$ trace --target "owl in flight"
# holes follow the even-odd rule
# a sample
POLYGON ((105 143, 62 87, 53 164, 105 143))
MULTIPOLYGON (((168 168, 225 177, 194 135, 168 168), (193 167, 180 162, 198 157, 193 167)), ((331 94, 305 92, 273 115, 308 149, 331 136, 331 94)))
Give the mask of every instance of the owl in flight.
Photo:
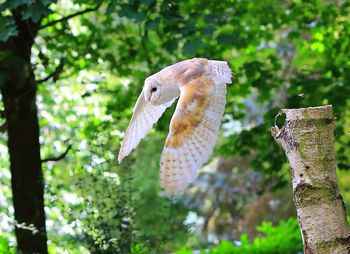
POLYGON ((146 78, 143 89, 133 109, 133 114, 121 145, 118 157, 119 164, 136 147, 162 115, 166 109, 172 105, 177 98, 179 98, 176 108, 171 120, 169 131, 162 153, 160 165, 160 184, 168 196, 176 196, 183 193, 190 183, 194 181, 198 175, 199 168, 207 161, 213 150, 217 137, 226 101, 226 84, 231 84, 231 71, 226 62, 222 61, 208 60, 204 58, 194 58, 171 65, 146 78))

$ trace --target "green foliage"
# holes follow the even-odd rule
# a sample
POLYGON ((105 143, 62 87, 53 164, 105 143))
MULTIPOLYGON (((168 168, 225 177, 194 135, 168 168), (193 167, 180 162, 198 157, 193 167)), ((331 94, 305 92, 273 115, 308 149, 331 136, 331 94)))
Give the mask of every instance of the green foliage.
POLYGON ((35 23, 39 23, 40 20, 44 17, 45 17, 51 13, 53 11, 49 9, 49 5, 54 2, 56 1, 52 0, 12 0, 10 1, 5 1, 4 3, 0 4, 0 9, 4 11, 8 10, 15 11, 21 10, 22 12, 22 20, 26 20, 30 19, 35 23))
POLYGON ((14 248, 12 248, 10 247, 8 239, 5 237, 0 235, 0 254, 14 254, 15 252, 14 248))
POLYGON ((35 4, 29 4, 26 9, 23 13, 22 19, 31 19, 34 23, 38 23, 41 19, 42 18, 53 12, 48 8, 48 3, 49 5, 50 1, 35 1, 35 4))
POLYGON ((17 36, 18 34, 18 33, 15 27, 13 26, 9 26, 11 27, 6 27, 0 28, 0 41, 6 41, 9 37, 13 36, 17 36))
POLYGON ((135 224, 135 228, 138 232, 135 241, 143 243, 151 250, 147 253, 153 253, 166 252, 170 252, 184 244, 189 236, 187 228, 183 223, 186 217, 188 210, 182 202, 170 200, 163 195, 159 195, 160 191, 158 176, 160 155, 165 136, 159 137, 152 132, 148 139, 135 151, 137 159, 133 163, 131 168, 133 173, 132 187, 133 193, 133 203, 136 214, 134 218, 135 224))
POLYGON ((290 219, 286 222, 282 221, 274 228, 270 222, 266 222, 257 228, 258 232, 260 232, 267 237, 255 238, 252 244, 253 253, 284 253, 289 254, 300 252, 302 249, 302 243, 300 231, 296 219, 290 219))
POLYGON ((0 41, 4 42, 4 41, 8 40, 11 36, 17 36, 18 34, 18 32, 15 25, 14 26, 14 21, 11 17, 7 16, 0 16, 0 41))
MULTIPOLYGON (((256 229, 263 235, 255 238, 250 243, 247 234, 242 234, 237 244, 227 241, 223 241, 219 244, 208 251, 203 251, 200 253, 217 254, 291 254, 295 254, 302 251, 302 242, 299 228, 296 219, 290 219, 287 221, 280 221, 278 225, 274 226, 269 222, 265 222, 256 229)), ((175 253, 177 254, 192 254, 194 251, 184 247, 175 253)))
POLYGON ((145 245, 141 243, 137 243, 136 245, 132 247, 131 252, 133 254, 145 254, 152 253, 150 249, 145 245))
MULTIPOLYGON (((137 253, 169 253, 196 238, 198 242, 206 242, 203 231, 196 235, 189 233, 183 222, 190 209, 180 200, 174 202, 164 197, 158 183, 159 158, 174 107, 167 111, 151 133, 122 165, 117 165, 116 156, 123 133, 129 122, 134 104, 140 92, 145 77, 174 62, 198 56, 229 61, 234 73, 234 84, 229 85, 224 125, 218 148, 213 156, 250 157, 249 168, 263 173, 265 191, 280 187, 287 182, 279 170, 286 169, 285 155, 271 137, 269 130, 280 107, 304 107, 333 103, 336 116, 336 150, 339 169, 346 170, 350 169, 350 85, 350 24, 349 20, 350 2, 342 1, 336 5, 331 1, 236 1, 215 1, 197 0, 183 1, 149 0, 136 1, 88 0, 57 1, 47 0, 13 0, 0 2, 0 43, 10 41, 18 35, 18 28, 12 13, 17 10, 24 22, 35 23, 35 43, 32 49, 31 60, 36 80, 43 80, 60 67, 54 78, 38 86, 38 103, 41 131, 41 153, 43 158, 62 153, 70 141, 74 147, 62 161, 44 164, 44 169, 50 250, 54 253, 82 253, 90 251, 97 253, 114 253, 118 251, 137 253), (44 26, 74 13, 97 7, 96 11, 91 11, 40 29, 44 26), (233 121, 240 123, 238 130, 232 131, 233 121)), ((213 248, 209 253, 294 253, 302 249, 295 219, 273 227, 266 222, 257 229, 263 236, 249 242, 246 235, 241 235, 242 246, 236 246, 227 241, 213 248)), ((10 175, 5 136, 1 135, 0 185, 2 198, 6 204, 0 210, 8 218, 13 216, 7 207, 11 206, 10 175)), ((208 185, 203 191, 214 195, 190 208, 198 213, 216 202, 215 186, 208 185)), ((348 171, 339 173, 344 198, 349 209, 350 196, 348 171)), ((21 64, 4 51, 1 47, 0 63, 21 64)), ((0 85, 5 82, 7 74, 1 70, 0 85)), ((238 192, 228 188, 227 195, 232 196, 238 192)), ((179 253, 190 253, 184 247, 179 253)), ((233 203, 223 208, 213 206, 224 211, 233 203)), ((0 240, 1 246, 7 246, 4 240, 0 240)), ((232 231, 221 233, 231 236, 232 231)), ((284 124, 279 118, 277 124, 284 124)))
POLYGON ((5 254, 9 253, 9 247, 8 240, 5 238, 1 236, 0 237, 0 252, 1 254, 5 254))

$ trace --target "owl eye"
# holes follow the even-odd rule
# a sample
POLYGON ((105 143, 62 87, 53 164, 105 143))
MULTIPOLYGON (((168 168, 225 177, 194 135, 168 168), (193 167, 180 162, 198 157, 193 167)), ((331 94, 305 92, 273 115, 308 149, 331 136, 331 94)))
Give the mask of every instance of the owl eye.
POLYGON ((157 89, 158 88, 154 87, 151 89, 152 93, 157 91, 157 89))

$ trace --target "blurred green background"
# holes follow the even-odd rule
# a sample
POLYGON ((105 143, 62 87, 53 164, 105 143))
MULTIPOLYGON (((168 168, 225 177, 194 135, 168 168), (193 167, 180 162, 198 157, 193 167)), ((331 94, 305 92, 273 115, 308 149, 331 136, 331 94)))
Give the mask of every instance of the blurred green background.
MULTIPOLYGON (((292 199, 292 192, 287 162, 283 152, 270 136, 270 129, 280 108, 306 107, 333 104, 336 118, 336 151, 338 166, 338 181, 348 212, 350 207, 350 54, 350 2, 341 0, 285 1, 272 0, 256 1, 237 0, 225 1, 192 0, 188 1, 144 0, 117 1, 47 0, 14 1, 1 1, 0 36, 1 42, 16 34, 16 28, 10 25, 11 9, 23 5, 27 19, 41 20, 42 25, 79 11, 98 6, 97 10, 91 11, 40 30, 32 50, 31 59, 37 80, 43 79, 61 64, 62 68, 58 76, 39 85, 37 105, 39 110, 42 158, 62 153, 70 142, 72 149, 62 161, 44 163, 46 214, 50 253, 174 253, 183 254, 201 250, 211 253, 297 253, 303 250, 292 199), (144 78, 170 64, 193 57, 203 57, 228 61, 234 74, 234 83, 228 86, 227 104, 218 143, 210 160, 202 169, 199 177, 181 198, 170 200, 165 197, 158 184, 159 160, 174 106, 170 108, 137 149, 119 166, 116 159, 121 139, 130 119, 133 106, 142 88, 144 78)), ((0 133, 0 254, 14 252, 14 219, 11 196, 9 162, 5 134, 0 133)), ((0 52, 0 59, 4 58, 4 52, 0 52)), ((0 84, 4 77, 0 71, 0 84)))

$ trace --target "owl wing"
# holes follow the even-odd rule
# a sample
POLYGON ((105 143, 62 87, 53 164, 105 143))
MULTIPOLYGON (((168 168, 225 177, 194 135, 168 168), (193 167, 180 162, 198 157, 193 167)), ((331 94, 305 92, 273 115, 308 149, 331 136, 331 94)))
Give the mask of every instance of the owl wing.
POLYGON ((212 66, 210 75, 204 74, 184 85, 180 89, 180 97, 174 114, 171 120, 169 133, 162 153, 160 171, 160 184, 168 196, 175 196, 180 194, 187 188, 189 184, 195 180, 198 175, 199 168, 207 161, 213 150, 217 137, 226 101, 226 83, 231 83, 231 72, 226 62, 216 61, 209 61, 212 66))
POLYGON ((118 158, 119 164, 123 159, 123 158, 129 155, 133 149, 137 147, 140 142, 147 134, 162 115, 166 109, 166 108, 171 106, 176 99, 176 98, 165 104, 161 105, 155 106, 146 101, 144 95, 143 91, 142 91, 133 109, 133 114, 131 120, 127 129, 124 136, 119 153, 118 158))

